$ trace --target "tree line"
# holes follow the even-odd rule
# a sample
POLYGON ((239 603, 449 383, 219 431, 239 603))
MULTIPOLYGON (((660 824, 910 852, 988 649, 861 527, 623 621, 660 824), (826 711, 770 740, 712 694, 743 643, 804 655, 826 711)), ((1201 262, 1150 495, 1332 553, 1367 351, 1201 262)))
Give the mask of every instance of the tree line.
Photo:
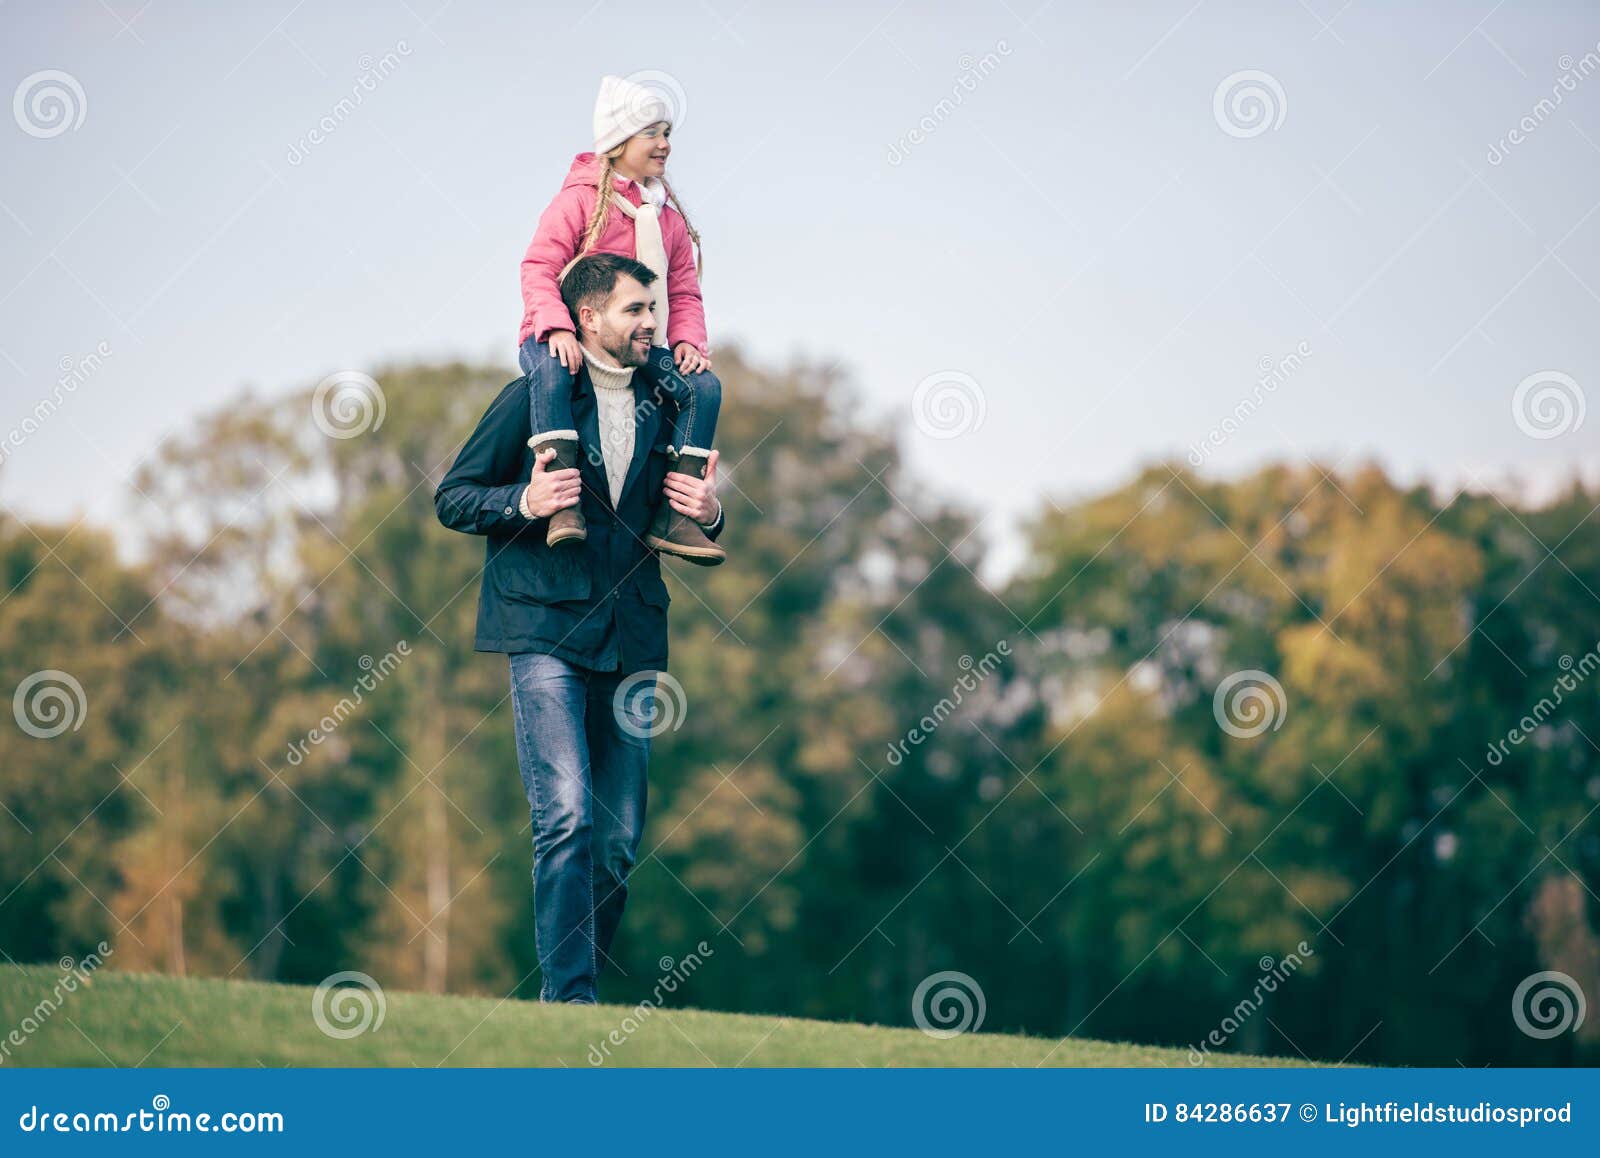
MULTIPOLYGON (((606 1000, 637 1001, 702 940, 716 949, 674 1000, 710 1008, 911 1025, 918 984, 941 970, 964 973, 984 995, 984 1028, 1178 1045, 1215 1059, 1236 1051, 1441 1065, 1600 1063, 1600 1016, 1549 1037, 1546 973, 1600 1002, 1600 551, 1595 495, 1579 482, 1548 504, 1398 485, 1375 465, 1274 464, 1232 481, 1202 478, 1181 461, 1151 463, 1120 487, 1060 506, 1046 498, 1026 525, 1023 565, 999 587, 983 579, 986 546, 977 514, 939 499, 904 468, 895 421, 866 415, 848 378, 821 365, 755 366, 732 352, 718 359, 731 398, 719 430, 731 564, 667 574, 672 599, 671 725, 652 738, 649 822, 606 1000)), ((14 703, 0 735, 0 951, 17 962, 53 960, 108 941, 114 968, 310 983, 355 968, 396 989, 535 997, 530 820, 515 766, 505 658, 471 651, 482 544, 438 525, 431 494, 505 374, 460 363, 386 366, 359 412, 326 391, 233 399, 173 438, 129 482, 142 556, 123 560, 105 528, 0 518, 0 688, 14 703)))

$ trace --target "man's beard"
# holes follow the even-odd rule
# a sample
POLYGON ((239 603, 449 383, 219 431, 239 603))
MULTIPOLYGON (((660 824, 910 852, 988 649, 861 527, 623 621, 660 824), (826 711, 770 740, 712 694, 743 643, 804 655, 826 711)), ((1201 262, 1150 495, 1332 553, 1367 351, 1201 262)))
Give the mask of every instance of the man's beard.
POLYGON ((646 364, 649 355, 638 355, 633 346, 632 338, 634 331, 629 330, 611 333, 603 331, 600 335, 600 346, 619 366, 636 368, 646 364))

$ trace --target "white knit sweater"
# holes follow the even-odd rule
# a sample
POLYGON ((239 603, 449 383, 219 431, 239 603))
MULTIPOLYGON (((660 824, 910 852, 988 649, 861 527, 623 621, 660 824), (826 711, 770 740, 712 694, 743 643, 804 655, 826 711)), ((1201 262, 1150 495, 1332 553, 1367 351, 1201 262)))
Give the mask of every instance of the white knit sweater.
POLYGON ((584 345, 582 349, 595 393, 601 447, 613 507, 618 504, 635 447, 636 419, 632 380, 634 368, 620 366, 606 354, 584 345))

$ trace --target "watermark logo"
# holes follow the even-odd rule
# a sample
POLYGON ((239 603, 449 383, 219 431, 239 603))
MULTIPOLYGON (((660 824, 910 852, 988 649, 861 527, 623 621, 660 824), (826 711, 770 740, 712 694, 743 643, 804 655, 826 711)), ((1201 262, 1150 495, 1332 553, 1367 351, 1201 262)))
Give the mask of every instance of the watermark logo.
POLYGON ((1222 80, 1215 91, 1213 101, 1213 114, 1218 126, 1230 136, 1243 139, 1253 138, 1281 126, 1286 116, 1287 102, 1283 87, 1271 74, 1257 70, 1243 70, 1232 74, 1222 80))
POLYGON ((318 429, 329 438, 348 439, 380 428, 386 416, 386 398, 379 384, 367 374, 357 371, 348 370, 335 373, 322 380, 314 390, 312 401, 312 418, 318 429))
POLYGON ((1237 738, 1253 738, 1270 729, 1276 731, 1281 727, 1287 711, 1286 694, 1280 683, 1269 673, 1256 669, 1247 669, 1229 675, 1219 683, 1213 699, 1213 715, 1225 732, 1237 738))
POLYGON ((913 420, 918 429, 930 437, 941 440, 953 439, 979 430, 986 416, 986 396, 980 385, 972 376, 958 370, 941 370, 925 377, 914 388, 912 403, 913 420))
POLYGON ((898 166, 904 162, 915 148, 929 139, 934 132, 954 114, 970 94, 976 91, 980 83, 998 69, 1001 58, 1009 56, 1013 51, 1004 39, 996 42, 994 49, 977 58, 965 52, 958 59, 958 73, 947 97, 943 97, 905 133, 890 145, 886 159, 890 166, 898 166))
POLYGON ((1261 408, 1266 398, 1300 369, 1313 352, 1310 344, 1302 339, 1291 352, 1275 360, 1269 355, 1263 355, 1256 364, 1260 375, 1250 395, 1240 400, 1230 414, 1208 432, 1205 438, 1189 447, 1188 460, 1196 467, 1202 466, 1212 451, 1220 447, 1243 427, 1245 421, 1261 408))
POLYGON ((964 673, 952 686, 949 692, 900 739, 888 747, 887 762, 892 766, 899 766, 909 753, 911 747, 920 746, 962 705, 966 693, 974 692, 1000 665, 1002 657, 1011 655, 1010 641, 1002 640, 979 660, 975 661, 970 655, 964 654, 957 660, 964 673))
POLYGON ((347 720, 364 701, 366 694, 372 692, 398 668, 402 660, 412 654, 408 640, 399 640, 393 650, 386 652, 380 660, 374 661, 370 655, 361 655, 357 665, 366 673, 353 684, 349 695, 341 697, 331 713, 323 717, 305 736, 288 747, 286 757, 289 765, 300 766, 312 748, 321 745, 347 720))
POLYGON ((1517 386, 1512 399, 1512 415, 1519 429, 1529 437, 1544 440, 1575 432, 1580 428, 1586 414, 1586 400, 1581 387, 1570 375, 1553 370, 1544 370, 1528 376, 1517 386))
POLYGON ((319 1029, 330 1038, 346 1040, 380 1029, 386 1014, 386 998, 381 987, 376 980, 364 972, 349 970, 334 973, 321 982, 312 996, 312 1017, 319 1029))
POLYGON ((674 75, 658 70, 640 70, 623 78, 644 91, 630 94, 628 111, 634 123, 668 121, 675 132, 680 131, 686 118, 688 105, 686 91, 674 75))
POLYGON ((68 997, 76 992, 80 986, 86 987, 91 984, 91 975, 115 952, 107 942, 101 940, 95 949, 77 960, 70 956, 63 956, 58 963, 60 974, 51 991, 37 1002, 14 1028, 0 1038, 0 1065, 9 1059, 14 1050, 23 1046, 65 1003, 68 997))
POLYGON ((49 139, 77 129, 83 124, 87 110, 86 94, 77 79, 67 72, 52 69, 36 72, 24 78, 15 91, 13 101, 14 118, 18 126, 31 137, 49 139))
POLYGON ((1557 662, 1564 674, 1555 680, 1548 695, 1542 697, 1507 733, 1505 737, 1492 743, 1487 750, 1486 759, 1491 766, 1499 766, 1510 752, 1510 748, 1519 746, 1542 727, 1555 713, 1569 695, 1577 690, 1581 683, 1600 667, 1600 644, 1575 661, 1568 655, 1562 655, 1557 662))
POLYGON ((113 1135, 146 1134, 168 1135, 285 1133, 284 1115, 280 1112, 232 1111, 221 1113, 172 1110, 172 1099, 163 1093, 150 1098, 150 1109, 140 1108, 126 1113, 110 1112, 103 1109, 68 1111, 30 1105, 18 1118, 19 1129, 28 1134, 52 1135, 106 1134, 113 1135))
POLYGON ((68 397, 100 370, 113 351, 108 343, 101 340, 89 354, 79 357, 65 355, 57 362, 60 374, 50 394, 39 399, 18 425, 0 434, 0 463, 4 461, 30 437, 61 410, 68 397))
POLYGON ((363 54, 358 61, 358 74, 350 89, 350 95, 340 99, 303 135, 290 144, 285 159, 290 166, 297 166, 303 163, 314 149, 328 139, 364 102, 367 96, 375 92, 381 83, 398 70, 401 58, 409 57, 412 51, 406 40, 399 40, 393 49, 375 59, 369 54, 363 54))
POLYGON ((1269 955, 1262 956, 1258 962, 1260 975, 1251 992, 1238 1002, 1216 1028, 1209 1032, 1199 1045, 1190 1046, 1188 1060, 1193 1067, 1203 1065, 1210 1050, 1223 1047, 1250 1017, 1261 1008, 1266 996, 1273 993, 1304 965, 1305 959, 1314 955, 1314 950, 1302 939, 1294 949, 1276 961, 1269 955))
POLYGON ((986 1014, 986 1001, 982 988, 973 977, 958 971, 941 971, 928 976, 917 986, 912 998, 912 1017, 919 1029, 931 1037, 942 1039, 952 1038, 967 1032, 975 1032, 981 1028, 986 1014))
POLYGON ((1594 48, 1575 61, 1571 54, 1563 54, 1556 60, 1559 73, 1551 87, 1549 96, 1540 98, 1512 128, 1489 147, 1486 158, 1490 165, 1497 166, 1505 161, 1512 149, 1524 142, 1544 123, 1553 116, 1568 94, 1575 92, 1580 82, 1600 69, 1600 43, 1594 48))
POLYGON ((586 1058, 591 1066, 601 1066, 610 1058, 612 1050, 625 1044, 663 1003, 666 996, 672 994, 714 954, 714 949, 703 939, 694 949, 676 961, 670 956, 662 956, 657 964, 661 973, 650 995, 637 1004, 602 1041, 590 1045, 586 1058))
POLYGON ((29 674, 16 688, 13 699, 13 712, 17 723, 24 732, 36 738, 49 739, 80 728, 86 715, 87 703, 84 689, 77 679, 65 671, 50 669, 29 674))
POLYGON ((687 697, 681 683, 668 672, 641 671, 631 675, 619 683, 613 698, 614 715, 622 730, 637 738, 651 738, 664 732, 677 730, 686 719, 687 697))
POLYGON ((1582 1026, 1586 1011, 1585 996, 1577 981, 1567 974, 1557 971, 1543 971, 1529 976, 1518 985, 1512 997, 1512 1014, 1517 1027, 1527 1036, 1538 1039, 1550 1039, 1568 1032, 1575 1032, 1582 1026))

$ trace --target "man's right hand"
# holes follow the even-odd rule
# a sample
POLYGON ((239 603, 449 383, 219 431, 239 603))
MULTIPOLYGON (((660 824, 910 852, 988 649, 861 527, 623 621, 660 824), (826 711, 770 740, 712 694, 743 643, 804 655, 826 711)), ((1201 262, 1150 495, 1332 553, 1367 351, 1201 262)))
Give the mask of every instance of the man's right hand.
POLYGON ((535 517, 547 518, 559 510, 577 505, 581 494, 580 472, 576 467, 551 471, 545 471, 545 464, 556 455, 555 449, 548 447, 538 453, 524 497, 528 508, 535 517))
POLYGON ((569 373, 577 375, 583 364, 583 358, 579 341, 572 331, 558 330, 551 333, 548 338, 548 345, 552 353, 569 373))

